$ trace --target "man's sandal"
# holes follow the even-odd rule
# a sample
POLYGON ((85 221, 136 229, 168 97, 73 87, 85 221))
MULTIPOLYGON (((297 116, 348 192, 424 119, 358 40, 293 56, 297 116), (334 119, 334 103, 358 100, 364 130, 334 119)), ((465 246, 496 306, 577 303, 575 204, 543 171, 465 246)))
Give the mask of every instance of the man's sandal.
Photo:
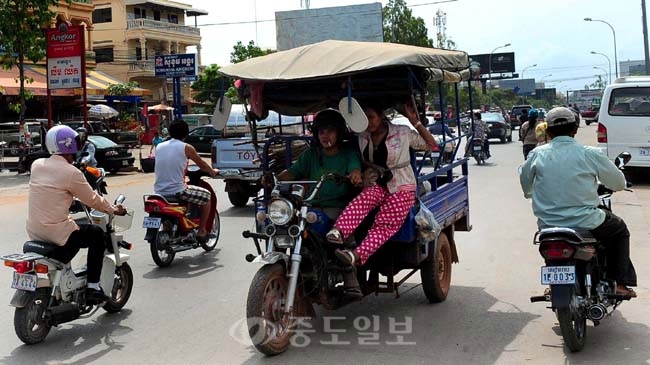
POLYGON ((335 227, 334 226, 326 235, 326 239, 328 242, 340 245, 344 243, 343 237, 339 229, 335 227))
POLYGON ((616 290, 616 294, 619 295, 623 295, 628 296, 631 298, 636 298, 637 296, 636 292, 632 289, 628 287, 625 287, 624 291, 618 288, 616 290))

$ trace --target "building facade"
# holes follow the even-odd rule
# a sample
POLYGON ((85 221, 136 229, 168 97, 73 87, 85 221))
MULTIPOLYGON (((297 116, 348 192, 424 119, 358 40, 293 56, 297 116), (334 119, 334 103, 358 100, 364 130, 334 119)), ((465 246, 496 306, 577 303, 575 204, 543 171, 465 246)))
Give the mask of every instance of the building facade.
MULTIPOLYGON (((205 11, 195 9, 190 5, 168 0, 92 0, 94 5, 92 20, 94 31, 92 46, 96 59, 97 69, 120 79, 137 82, 140 87, 151 91, 151 101, 156 102, 172 100, 172 84, 163 78, 155 78, 154 73, 154 57, 160 55, 186 53, 186 47, 195 46, 197 50, 197 63, 201 66, 201 38, 200 31, 196 24, 196 17, 209 14, 205 11), (187 25, 186 20, 194 18, 194 25, 187 25)), ((189 84, 183 84, 183 93, 184 104, 188 102, 190 93, 189 84)))

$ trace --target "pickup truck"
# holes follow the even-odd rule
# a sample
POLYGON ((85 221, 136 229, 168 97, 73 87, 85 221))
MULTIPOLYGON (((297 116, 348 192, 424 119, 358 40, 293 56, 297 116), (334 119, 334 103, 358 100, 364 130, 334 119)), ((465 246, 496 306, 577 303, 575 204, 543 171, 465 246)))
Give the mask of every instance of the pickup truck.
MULTIPOLYGON (((15 157, 19 155, 20 151, 20 145, 21 139, 19 122, 11 122, 9 123, 0 123, 0 153, 5 156, 10 156, 15 157)), ((47 119, 25 119, 25 141, 28 148, 33 146, 40 145, 41 141, 40 131, 41 123, 47 123, 47 119)))
POLYGON ((255 197, 261 188, 260 180, 262 175, 261 161, 259 154, 263 148, 261 143, 258 151, 253 145, 250 137, 219 139, 213 141, 211 153, 212 167, 220 170, 220 174, 216 178, 222 179, 226 182, 225 190, 232 205, 236 207, 241 207, 246 206, 250 197, 255 197))
POLYGON ((593 106, 588 109, 581 112, 581 118, 585 121, 586 125, 590 125, 591 123, 596 121, 597 115, 599 111, 599 106, 593 106))
MULTIPOLYGON (((118 144, 134 147, 138 144, 138 139, 137 134, 133 131, 119 131, 111 130, 105 122, 99 121, 88 121, 89 127, 88 134, 102 136, 107 138, 118 144)), ((76 130, 77 128, 85 126, 83 121, 74 121, 72 122, 64 122, 63 124, 67 125, 76 130)))

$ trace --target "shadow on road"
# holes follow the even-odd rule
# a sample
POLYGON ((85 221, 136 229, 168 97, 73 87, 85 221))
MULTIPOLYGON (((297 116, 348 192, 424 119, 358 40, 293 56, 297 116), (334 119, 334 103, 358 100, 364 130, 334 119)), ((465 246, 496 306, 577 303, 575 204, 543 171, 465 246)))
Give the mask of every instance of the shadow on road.
POLYGON ((435 363, 439 364, 458 363, 494 363, 526 325, 540 316, 522 311, 514 305, 499 302, 482 288, 474 287, 453 287, 446 302, 429 305, 419 284, 408 284, 402 288, 402 296, 396 300, 392 295, 370 296, 360 303, 355 303, 335 311, 317 310, 317 319, 310 321, 316 331, 308 335, 310 344, 304 347, 291 347, 282 355, 267 359, 250 346, 252 356, 245 364, 263 363, 276 364, 306 362, 349 363, 350 359, 359 359, 361 352, 365 363, 435 363), (405 326, 390 328, 390 317, 397 323, 404 323, 410 318, 412 325, 410 331, 405 326), (366 330, 359 330, 364 323, 370 323, 375 316, 378 320, 378 332, 373 326, 366 330), (338 340, 350 342, 348 344, 332 345, 327 343, 333 341, 333 335, 338 335, 338 340), (363 344, 363 338, 369 339, 373 332, 376 339, 374 345, 363 344), (410 342, 415 344, 404 345, 386 344, 398 341, 399 335, 403 336, 403 342, 410 342), (336 318, 327 329, 325 317, 336 318), (397 334, 396 329, 405 330, 403 334, 397 334), (340 330, 334 334, 331 329, 340 330))
POLYGON ((181 252, 190 255, 180 256, 177 254, 170 266, 162 268, 156 266, 151 259, 151 265, 155 266, 152 270, 144 274, 143 278, 147 279, 170 278, 181 278, 179 279, 191 278, 204 275, 208 273, 223 267, 224 266, 217 263, 219 259, 218 255, 221 250, 218 248, 210 252, 205 252, 200 248, 196 248, 198 249, 181 252))
POLYGON ((125 346, 116 339, 133 331, 130 327, 123 326, 119 323, 124 320, 133 312, 129 309, 123 309, 122 311, 114 314, 105 313, 95 317, 91 317, 91 323, 80 324, 76 322, 65 324, 58 328, 53 328, 44 342, 31 346, 23 345, 18 347, 9 355, 3 357, 0 363, 10 365, 47 363, 88 364, 95 362, 114 351, 119 351, 125 346))
MULTIPOLYGON (((596 363, 611 364, 617 363, 636 364, 647 363, 650 358, 650 328, 644 324, 628 322, 624 317, 624 303, 620 308, 613 312, 612 316, 603 321, 598 327, 594 327, 591 322, 588 322, 587 335, 587 342, 583 350, 578 353, 571 353, 567 347, 563 347, 569 363, 573 364, 592 364, 596 363)), ((554 331, 561 337, 560 327, 556 324, 554 331)))
POLYGON ((251 224, 253 219, 255 216, 255 207, 251 204, 244 207, 231 207, 225 210, 219 212, 220 217, 248 218, 251 218, 251 224))

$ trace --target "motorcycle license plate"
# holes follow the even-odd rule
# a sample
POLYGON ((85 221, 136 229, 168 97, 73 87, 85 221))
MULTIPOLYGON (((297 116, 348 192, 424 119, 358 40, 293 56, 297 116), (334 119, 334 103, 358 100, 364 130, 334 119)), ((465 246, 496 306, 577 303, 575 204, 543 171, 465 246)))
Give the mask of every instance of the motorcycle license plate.
POLYGON ((546 266, 541 268, 541 284, 544 285, 571 284, 574 284, 576 281, 575 266, 546 266))
POLYGON ((160 227, 161 223, 161 218, 153 217, 144 217, 142 228, 154 228, 156 229, 160 227))
POLYGON ((17 289, 30 291, 34 291, 37 289, 37 285, 38 279, 37 275, 29 274, 22 274, 14 271, 13 275, 13 279, 11 285, 12 288, 17 289))
POLYGON ((474 146, 473 149, 475 151, 479 151, 483 148, 480 146, 474 146))

